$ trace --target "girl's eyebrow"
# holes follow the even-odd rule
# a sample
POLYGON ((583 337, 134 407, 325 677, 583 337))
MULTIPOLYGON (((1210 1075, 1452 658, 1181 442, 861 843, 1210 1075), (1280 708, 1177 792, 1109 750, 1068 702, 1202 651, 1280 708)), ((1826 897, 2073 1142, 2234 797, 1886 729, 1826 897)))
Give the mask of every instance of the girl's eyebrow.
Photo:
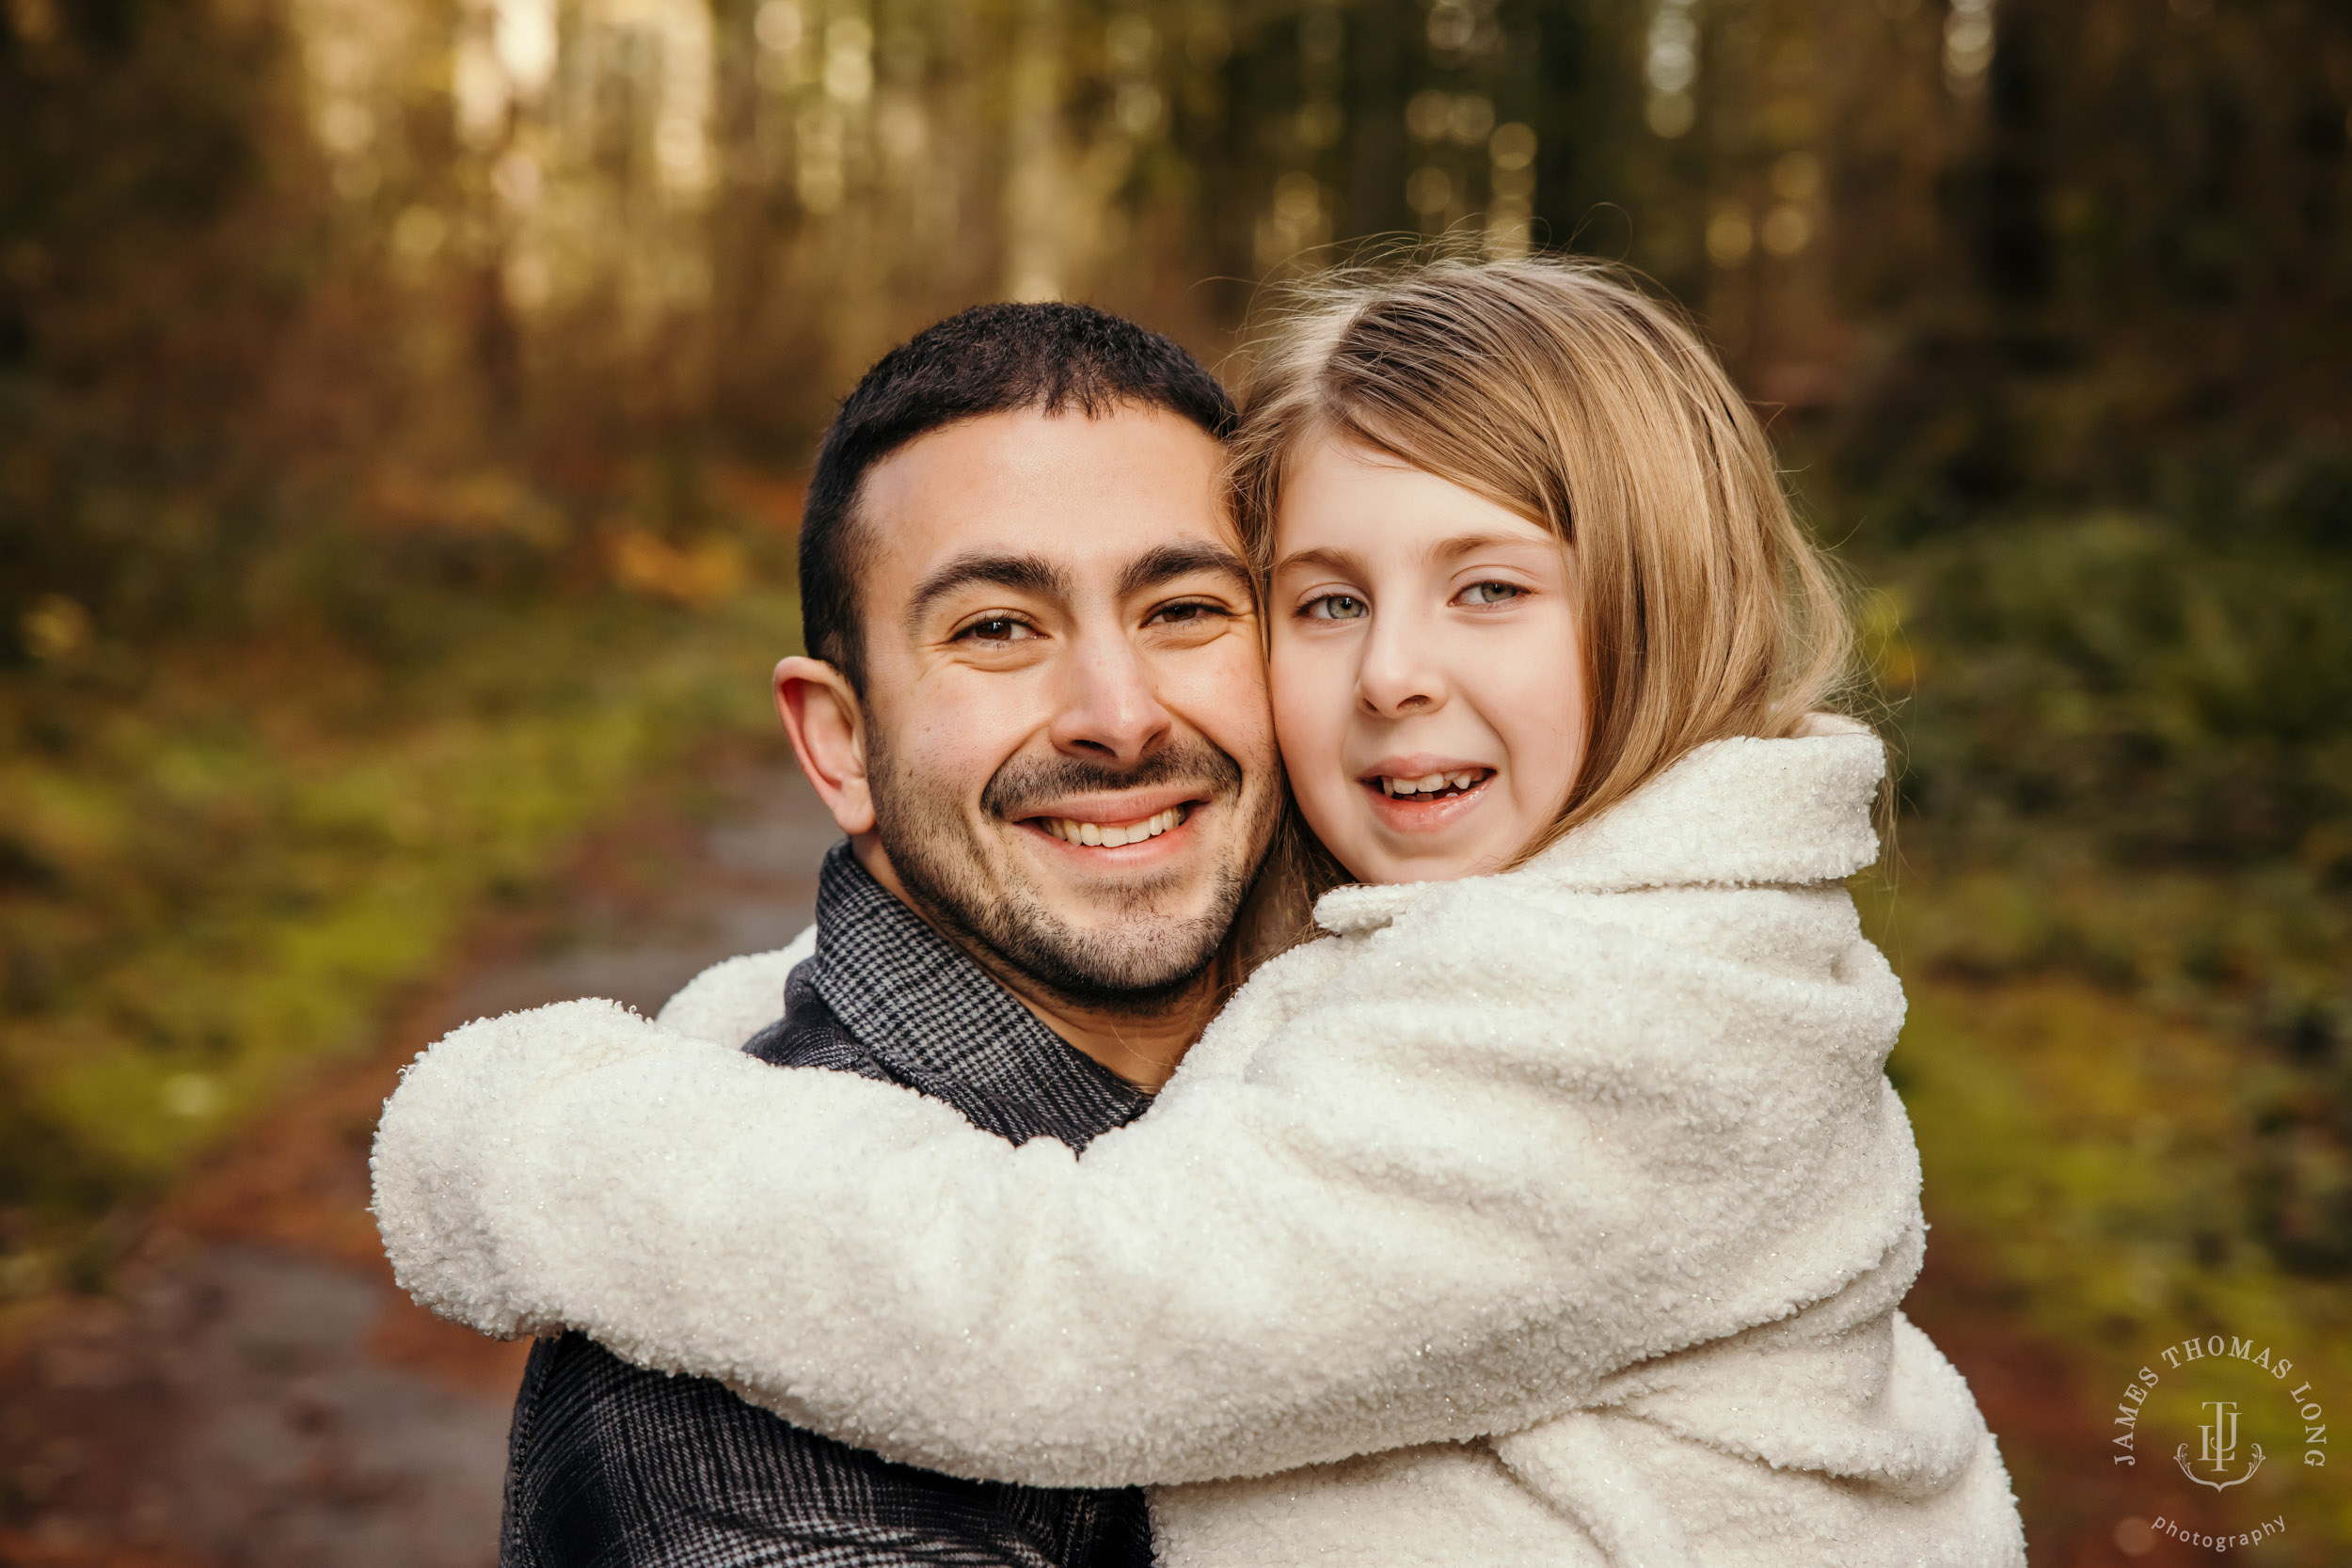
POLYGON ((1525 547, 1539 548, 1557 546, 1557 540, 1549 537, 1539 540, 1519 536, 1489 533, 1459 536, 1437 542, 1430 546, 1426 557, 1435 562, 1450 562, 1486 549, 1502 547, 1525 547))
MULTIPOLYGON (((1558 547, 1558 541, 1548 537, 1542 540, 1497 533, 1483 533, 1458 536, 1435 542, 1423 552, 1429 561, 1446 562, 1489 548, 1525 547, 1530 548, 1558 547)), ((1345 573, 1360 572, 1362 560, 1353 552, 1329 546, 1296 552, 1281 559, 1273 569, 1275 575, 1299 568, 1317 567, 1345 573)))
POLYGON ((1361 559, 1352 552, 1333 547, 1318 547, 1295 553, 1281 559, 1271 570, 1277 574, 1303 567, 1316 567, 1344 573, 1360 570, 1361 559))

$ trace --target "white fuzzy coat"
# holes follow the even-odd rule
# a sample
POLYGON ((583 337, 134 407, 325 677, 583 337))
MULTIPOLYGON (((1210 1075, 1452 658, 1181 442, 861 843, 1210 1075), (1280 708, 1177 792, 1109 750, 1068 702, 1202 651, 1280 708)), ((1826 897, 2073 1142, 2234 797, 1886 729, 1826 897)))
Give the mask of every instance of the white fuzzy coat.
POLYGON ((1048 1139, 1014 1148, 915 1093, 841 1073, 777 1070, 734 1049, 770 1018, 794 950, 720 965, 650 1023, 609 1003, 580 1002, 468 1025, 421 1056, 388 1106, 375 1148, 376 1212, 400 1281, 439 1313, 498 1336, 578 1326, 640 1364, 715 1375, 789 1419, 898 1459, 963 1475, 1053 1485, 1150 1483, 1162 1562, 1173 1565, 2017 1565, 2024 1546, 2005 1472, 1963 1381, 1898 1309, 1922 1258, 1918 1164, 1906 1116, 1882 1071, 1904 1002, 1839 881, 1875 858, 1868 810, 1884 764, 1876 739, 1853 732, 1710 744, 1518 872, 1451 883, 1342 889, 1317 908, 1329 935, 1263 968, 1214 1023, 1145 1117, 1076 1155, 1048 1139))

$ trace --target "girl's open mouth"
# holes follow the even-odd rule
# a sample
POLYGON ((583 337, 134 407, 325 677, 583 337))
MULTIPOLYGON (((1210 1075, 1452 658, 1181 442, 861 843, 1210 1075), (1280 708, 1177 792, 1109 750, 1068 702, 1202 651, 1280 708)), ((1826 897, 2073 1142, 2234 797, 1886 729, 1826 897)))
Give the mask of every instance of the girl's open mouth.
POLYGON ((1385 797, 1409 802, 1433 802, 1459 798, 1474 791, 1493 777, 1493 769, 1475 768, 1430 773, 1414 778, 1401 778, 1389 775, 1377 775, 1364 782, 1368 787, 1377 787, 1385 797))

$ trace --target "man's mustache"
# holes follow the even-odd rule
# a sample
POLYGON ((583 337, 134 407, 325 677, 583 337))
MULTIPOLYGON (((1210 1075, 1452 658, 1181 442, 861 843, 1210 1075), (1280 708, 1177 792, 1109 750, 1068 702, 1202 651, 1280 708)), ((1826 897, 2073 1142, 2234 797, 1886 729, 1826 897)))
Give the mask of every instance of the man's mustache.
POLYGON ((982 809, 999 819, 1010 821, 1037 814, 1043 805, 1079 794, 1184 784, 1211 799, 1238 794, 1244 779, 1239 765, 1228 754, 1214 746, 1185 742, 1154 751, 1131 768, 1120 768, 1073 756, 1026 757, 1010 760, 990 780, 979 800, 982 809))

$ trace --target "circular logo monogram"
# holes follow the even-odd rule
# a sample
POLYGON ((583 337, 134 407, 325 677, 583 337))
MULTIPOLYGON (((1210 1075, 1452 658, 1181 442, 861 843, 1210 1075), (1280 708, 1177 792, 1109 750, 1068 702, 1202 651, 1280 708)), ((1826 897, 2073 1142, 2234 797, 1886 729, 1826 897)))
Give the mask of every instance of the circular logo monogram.
POLYGON ((2111 1463, 2135 1469, 2176 1504, 2156 1517, 2126 1519, 2116 1530, 2116 1544, 2130 1556, 2146 1555, 2160 1538, 2217 1552, 2254 1547, 2287 1532, 2284 1498, 2300 1475, 2326 1469, 2329 1449, 2326 1402, 2313 1382, 2266 1341, 2217 1333, 2170 1344, 2152 1357, 2121 1392, 2112 1424, 2111 1463))

